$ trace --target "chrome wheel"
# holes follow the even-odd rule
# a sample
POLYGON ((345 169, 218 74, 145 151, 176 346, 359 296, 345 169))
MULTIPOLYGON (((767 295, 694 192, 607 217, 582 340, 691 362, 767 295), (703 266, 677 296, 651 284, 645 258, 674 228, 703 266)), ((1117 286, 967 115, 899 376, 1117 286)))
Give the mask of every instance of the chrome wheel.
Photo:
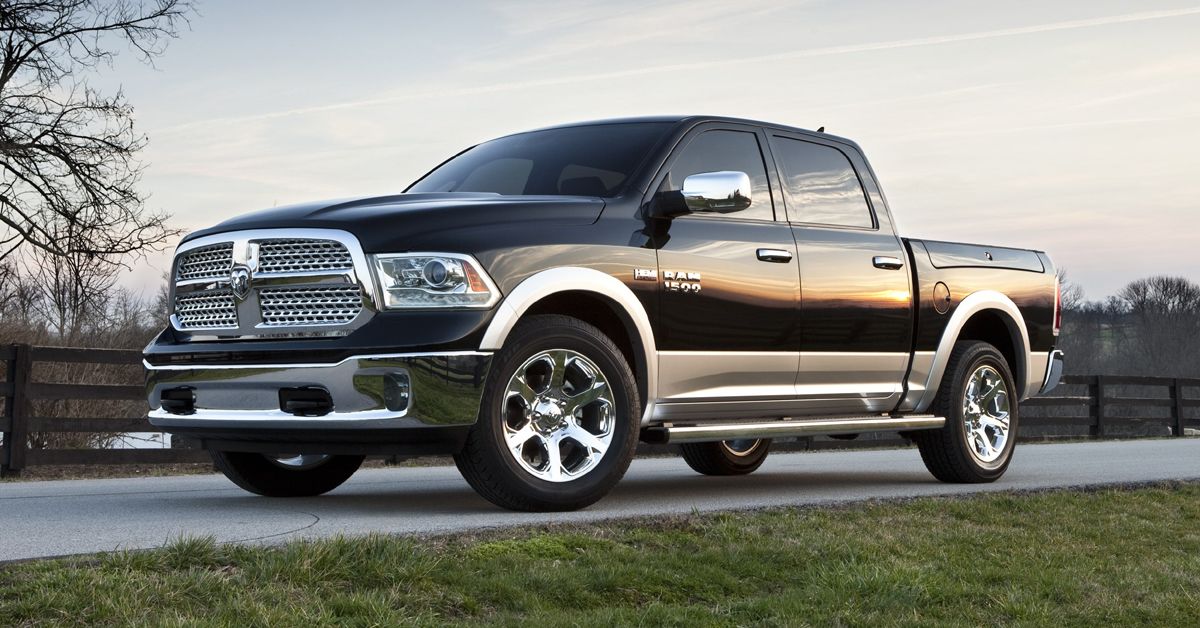
POLYGON ((975 370, 968 380, 964 391, 963 408, 964 433, 969 451, 981 463, 993 463, 1002 457, 1009 438, 1010 426, 1010 398, 1004 378, 996 368, 983 364, 975 370))
POLYGON ((306 470, 315 468, 325 463, 331 456, 323 454, 297 454, 293 455, 283 454, 281 455, 266 455, 267 460, 280 467, 291 470, 306 470))
POLYGON ((523 469, 537 478, 552 482, 566 482, 585 475, 599 463, 612 442, 616 405, 611 387, 599 367, 590 358, 572 350, 554 349, 537 353, 523 363, 509 380, 504 397, 502 413, 504 438, 509 452, 523 469))
POLYGON ((758 447, 762 441, 759 439, 737 439, 731 440, 721 441, 721 446, 733 456, 743 457, 752 454, 758 447))

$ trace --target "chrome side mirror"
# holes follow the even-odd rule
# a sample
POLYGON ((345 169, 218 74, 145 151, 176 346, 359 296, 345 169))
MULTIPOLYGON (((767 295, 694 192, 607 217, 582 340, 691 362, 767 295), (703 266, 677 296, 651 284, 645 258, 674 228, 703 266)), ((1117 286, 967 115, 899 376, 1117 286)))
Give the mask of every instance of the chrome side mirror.
POLYGON ((708 212, 729 213, 743 210, 751 206, 751 181, 746 173, 738 171, 720 171, 718 172, 698 173, 685 178, 681 193, 688 210, 692 212, 708 212))

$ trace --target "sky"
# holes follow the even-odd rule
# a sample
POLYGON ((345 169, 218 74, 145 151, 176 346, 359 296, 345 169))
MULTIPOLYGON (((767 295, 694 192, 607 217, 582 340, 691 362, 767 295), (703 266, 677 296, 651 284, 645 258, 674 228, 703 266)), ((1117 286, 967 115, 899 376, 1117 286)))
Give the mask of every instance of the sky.
MULTIPOLYGON (((1200 137, 1200 2, 943 1, 577 0, 490 2, 342 2, 203 0, 189 27, 150 68, 125 55, 91 82, 105 89, 123 88, 150 143, 144 154, 150 209, 171 213, 173 225, 188 232, 243 212, 296 202, 398 192, 431 167, 469 145, 507 133, 570 121, 651 114, 708 114, 738 116, 829 132, 853 139, 865 148, 904 236, 1044 249, 1093 300, 1113 294, 1131 280, 1154 274, 1182 275, 1199 283, 1200 137)), ((122 283, 151 295, 170 262, 165 252, 138 262, 122 283)))

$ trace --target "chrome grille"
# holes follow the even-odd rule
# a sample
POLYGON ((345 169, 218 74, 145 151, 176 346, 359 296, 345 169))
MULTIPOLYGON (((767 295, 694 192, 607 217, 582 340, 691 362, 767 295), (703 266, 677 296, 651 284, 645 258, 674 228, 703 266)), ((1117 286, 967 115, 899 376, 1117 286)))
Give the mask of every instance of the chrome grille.
POLYGON ((263 229, 212 235, 183 245, 177 257, 173 294, 173 327, 183 333, 189 332, 192 339, 239 339, 298 336, 311 337, 344 335, 363 323, 375 311, 365 281, 371 275, 357 240, 342 231, 319 229, 263 229))
POLYGON ((181 326, 185 329, 233 328, 238 326, 237 309, 233 294, 229 289, 216 289, 199 291, 177 296, 175 300, 175 312, 181 326))
POLYGON ((342 287, 330 288, 319 287, 315 288, 265 288, 258 291, 263 326, 276 326, 339 325, 349 323, 357 317, 363 306, 361 291, 356 287, 342 287))
POLYGON ((269 239, 259 241, 260 250, 258 272, 267 273, 292 273, 318 271, 330 271, 353 270, 354 264, 351 254, 342 243, 332 240, 308 239, 269 239))
POLYGON ((233 242, 226 242, 195 249, 184 254, 179 260, 177 267, 177 279, 182 281, 187 280, 225 278, 229 276, 233 263, 233 242))

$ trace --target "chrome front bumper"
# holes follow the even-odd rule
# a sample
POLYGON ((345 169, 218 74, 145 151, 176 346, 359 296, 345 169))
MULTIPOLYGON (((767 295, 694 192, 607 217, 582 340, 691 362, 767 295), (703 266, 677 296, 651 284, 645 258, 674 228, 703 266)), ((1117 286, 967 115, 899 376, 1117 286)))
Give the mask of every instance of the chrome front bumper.
POLYGON ((439 427, 471 425, 475 423, 492 354, 484 352, 450 352, 353 356, 334 364, 187 364, 153 365, 146 363, 150 423, 166 430, 204 428, 261 430, 347 430, 439 427), (326 392, 330 405, 312 412, 289 411, 282 395, 297 390, 326 392), (177 400, 164 404, 164 394, 177 400), (187 403, 177 401, 186 397, 187 403))

